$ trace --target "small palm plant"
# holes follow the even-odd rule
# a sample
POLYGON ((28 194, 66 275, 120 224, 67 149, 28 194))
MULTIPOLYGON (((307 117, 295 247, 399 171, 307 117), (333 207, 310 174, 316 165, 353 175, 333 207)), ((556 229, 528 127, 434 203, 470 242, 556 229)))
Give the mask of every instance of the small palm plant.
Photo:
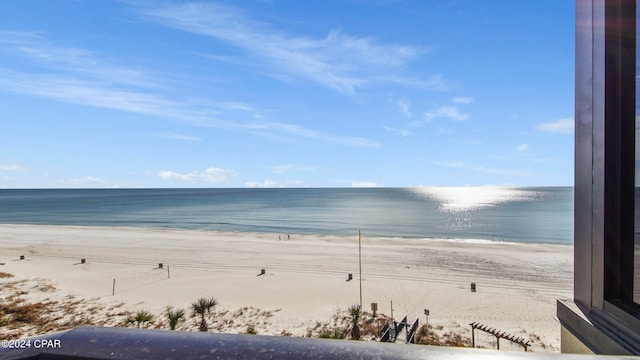
POLYGON ((201 318, 200 326, 199 327, 199 331, 204 332, 208 331, 208 326, 205 317, 206 314, 210 313, 211 309, 217 304, 217 300, 214 298, 200 298, 191 304, 192 310, 194 315, 198 314, 201 318))
POLYGON ((166 316, 169 323, 169 326, 170 330, 175 330, 179 321, 180 320, 184 318, 185 314, 184 310, 180 309, 175 310, 171 309, 167 309, 166 316))
POLYGON ((131 324, 135 323, 138 328, 148 323, 153 319, 153 315, 152 314, 148 312, 143 310, 139 310, 133 316, 129 316, 125 321, 127 324, 131 324))
POLYGON ((359 340, 361 335, 360 333, 359 324, 358 326, 362 313, 361 309, 359 305, 352 305, 348 310, 351 317, 353 328, 352 326, 351 334, 351 338, 354 340, 359 340))

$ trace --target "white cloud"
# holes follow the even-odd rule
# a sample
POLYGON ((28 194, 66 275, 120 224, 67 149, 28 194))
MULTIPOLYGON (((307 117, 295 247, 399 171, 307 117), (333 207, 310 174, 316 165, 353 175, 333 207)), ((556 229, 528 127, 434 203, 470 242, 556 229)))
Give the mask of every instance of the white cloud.
POLYGON ((292 34, 276 29, 273 25, 255 20, 236 7, 213 3, 188 3, 186 4, 171 4, 161 7, 141 9, 143 16, 152 21, 188 32, 204 35, 223 41, 241 49, 255 58, 256 63, 272 72, 275 77, 283 79, 292 78, 305 79, 346 94, 354 94, 357 88, 376 82, 388 83, 409 82, 420 83, 429 88, 440 89, 440 82, 417 80, 415 75, 408 76, 402 73, 409 62, 428 50, 420 47, 380 43, 371 38, 348 35, 338 30, 330 31, 325 38, 306 37, 292 34))
POLYGON ((526 152, 528 150, 529 146, 530 145, 525 143, 517 146, 516 149, 519 152, 526 152))
POLYGON ((372 188, 375 187, 382 187, 375 182, 357 181, 355 181, 351 183, 351 187, 372 188))
POLYGON ((110 84, 98 80, 82 79, 72 74, 32 74, 15 72, 0 67, 0 85, 4 91, 41 96, 64 102, 139 113, 184 119, 189 118, 195 121, 199 113, 190 109, 188 104, 184 104, 174 100, 170 100, 162 94, 156 93, 141 89, 132 89, 125 86, 121 87, 116 84, 110 84))
POLYGON ((25 170, 23 166, 12 164, 10 165, 0 165, 0 171, 11 171, 16 172, 23 171, 25 170))
POLYGON ((461 140, 457 141, 458 144, 467 145, 477 145, 482 144, 482 141, 478 140, 461 140))
POLYGON ((425 120, 430 121, 437 118, 445 118, 450 119, 454 121, 464 121, 471 117, 467 114, 461 113, 456 107, 452 106, 442 106, 435 110, 424 113, 425 120))
POLYGON ((143 187, 140 183, 120 182, 115 182, 91 176, 84 176, 86 177, 72 178, 63 180, 57 183, 56 186, 67 188, 139 188, 143 187))
POLYGON ((260 183, 258 182, 246 182, 245 185, 246 187, 255 188, 268 188, 279 187, 277 182, 275 181, 270 180, 266 180, 260 183))
POLYGON ((457 84, 450 81, 445 81, 442 74, 436 74, 426 79, 404 76, 406 77, 395 75, 386 74, 379 76, 371 76, 372 82, 383 83, 395 83, 395 84, 425 89, 441 91, 448 91, 457 86, 457 84))
POLYGON ((329 142, 340 143, 346 145, 357 147, 368 147, 377 148, 381 146, 378 142, 359 137, 349 137, 323 133, 296 125, 290 124, 272 122, 270 123, 257 123, 262 124, 263 128, 267 129, 276 130, 292 135, 296 135, 301 137, 321 140, 329 142))
POLYGON ((431 162, 434 163, 436 165, 448 167, 456 168, 465 166, 465 163, 460 161, 435 161, 431 162))
POLYGON ((541 123, 535 128, 541 131, 553 133, 565 133, 569 134, 574 132, 574 118, 565 118, 556 121, 541 123))
POLYGON ((277 182, 272 180, 266 180, 262 182, 246 182, 244 186, 251 188, 275 188, 296 187, 305 187, 304 181, 300 180, 289 180, 282 183, 277 182))
POLYGON ((474 98, 470 97, 464 97, 458 96, 460 97, 455 97, 451 99, 451 102, 459 104, 463 104, 466 105, 471 104, 474 100, 474 98))
POLYGON ((235 171, 231 170, 211 167, 202 172, 195 171, 185 174, 175 173, 177 172, 163 170, 158 173, 159 177, 164 180, 189 183, 221 183, 230 181, 233 177, 237 175, 235 171))
POLYGON ((384 129, 391 132, 395 133, 402 136, 407 136, 411 135, 411 132, 406 130, 403 130, 387 127, 385 125, 384 129))
POLYGON ((108 181, 90 176, 80 178, 75 178, 64 180, 63 183, 66 187, 98 187, 102 188, 108 186, 108 181))
POLYGON ((315 171, 318 169, 314 166, 294 165, 282 165, 278 166, 272 166, 271 169, 273 173, 283 173, 291 171, 315 171))
POLYGON ((398 106, 403 114, 408 118, 412 118, 411 105, 409 101, 409 100, 404 99, 400 99, 396 101, 397 106, 398 106))
POLYGON ((254 105, 246 103, 233 101, 221 101, 199 100, 197 103, 198 105, 213 109, 217 109, 221 110, 220 113, 224 110, 247 113, 252 117, 256 119, 261 119, 265 117, 263 115, 254 105))

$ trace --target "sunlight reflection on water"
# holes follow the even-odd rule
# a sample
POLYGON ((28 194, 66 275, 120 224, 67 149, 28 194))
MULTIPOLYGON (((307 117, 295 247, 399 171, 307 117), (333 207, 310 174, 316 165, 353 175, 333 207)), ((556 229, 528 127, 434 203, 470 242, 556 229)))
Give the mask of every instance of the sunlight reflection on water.
POLYGON ((412 189, 416 194, 438 202, 441 211, 457 213, 487 207, 491 207, 503 202, 526 201, 530 201, 534 200, 539 196, 538 192, 515 188, 503 187, 420 187, 412 189))

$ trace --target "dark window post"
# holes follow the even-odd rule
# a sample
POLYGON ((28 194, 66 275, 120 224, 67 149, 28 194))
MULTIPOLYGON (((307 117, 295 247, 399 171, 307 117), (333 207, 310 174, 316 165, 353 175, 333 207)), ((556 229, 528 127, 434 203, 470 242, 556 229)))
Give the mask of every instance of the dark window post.
POLYGON ((634 224, 635 145, 635 64, 636 56, 635 31, 636 7, 635 0, 612 0, 606 2, 605 13, 605 170, 604 223, 604 298, 610 301, 632 302, 633 298, 634 224))

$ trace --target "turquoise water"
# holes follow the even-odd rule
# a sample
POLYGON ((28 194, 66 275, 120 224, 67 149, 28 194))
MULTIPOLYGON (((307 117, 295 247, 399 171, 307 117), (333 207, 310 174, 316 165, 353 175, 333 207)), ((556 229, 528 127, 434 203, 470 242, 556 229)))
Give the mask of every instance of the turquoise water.
POLYGON ((573 187, 494 188, 482 187, 463 187, 459 188, 350 188, 282 189, 60 189, 0 190, 0 223, 106 226, 151 227, 290 234, 353 235, 360 229, 364 235, 432 239, 450 239, 468 241, 483 241, 535 242, 569 244, 573 243, 573 187))

